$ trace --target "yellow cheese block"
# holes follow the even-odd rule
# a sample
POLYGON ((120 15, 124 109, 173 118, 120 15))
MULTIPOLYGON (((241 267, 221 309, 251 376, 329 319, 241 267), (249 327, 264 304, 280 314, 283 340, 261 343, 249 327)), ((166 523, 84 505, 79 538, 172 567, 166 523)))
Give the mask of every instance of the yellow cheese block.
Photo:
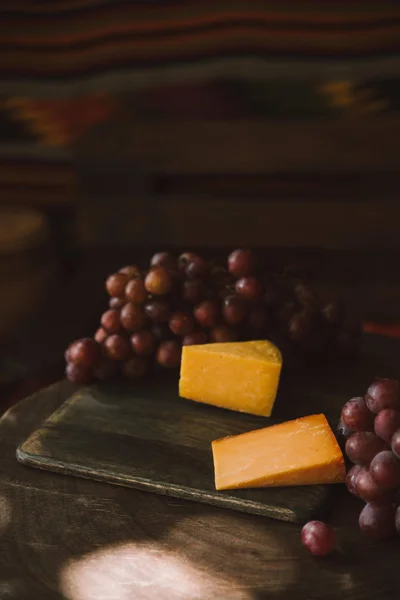
POLYGON ((270 341, 258 341, 223 343, 183 346, 179 387, 180 397, 233 410, 261 416, 270 416, 277 392, 282 364, 282 360, 280 352, 270 341))
POLYGON ((345 481, 346 471, 343 456, 335 437, 324 415, 319 414, 301 418, 265 428, 225 438, 212 442, 215 474, 215 485, 217 490, 244 488, 250 488, 340 483, 345 481))

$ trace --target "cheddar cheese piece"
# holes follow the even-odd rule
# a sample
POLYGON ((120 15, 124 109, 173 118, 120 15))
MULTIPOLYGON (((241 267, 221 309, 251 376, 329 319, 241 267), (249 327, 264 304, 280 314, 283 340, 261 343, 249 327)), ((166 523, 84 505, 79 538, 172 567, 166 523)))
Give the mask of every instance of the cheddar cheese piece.
POLYGON ((183 346, 179 387, 180 397, 233 410, 261 416, 270 416, 277 392, 281 370, 282 362, 280 351, 270 341, 252 341, 248 342, 219 343, 201 345, 183 346))
POLYGON ((218 440, 212 442, 215 476, 215 485, 217 490, 244 488, 250 488, 338 483, 344 482, 346 475, 344 459, 335 437, 324 415, 319 414, 301 418, 265 428, 218 440))

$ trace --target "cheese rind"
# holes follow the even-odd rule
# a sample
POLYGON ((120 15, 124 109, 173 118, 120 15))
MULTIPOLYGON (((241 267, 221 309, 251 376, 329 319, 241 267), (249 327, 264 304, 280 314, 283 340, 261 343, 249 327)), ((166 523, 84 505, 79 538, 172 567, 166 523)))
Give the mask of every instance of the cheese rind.
POLYGON ((179 393, 181 397, 199 402, 205 403, 232 410, 263 416, 270 416, 277 393, 282 364, 282 360, 280 352, 270 341, 261 341, 239 342, 184 346, 182 353, 179 393))
POLYGON ((345 482, 346 472, 343 455, 324 414, 305 417, 250 432, 213 441, 212 446, 215 474, 216 490, 322 484, 345 482))

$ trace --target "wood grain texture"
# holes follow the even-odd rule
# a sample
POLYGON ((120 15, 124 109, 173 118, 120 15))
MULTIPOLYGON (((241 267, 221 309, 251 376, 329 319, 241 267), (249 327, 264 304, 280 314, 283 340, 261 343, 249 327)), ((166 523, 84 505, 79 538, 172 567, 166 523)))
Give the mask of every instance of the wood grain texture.
MULTIPOLYGON (((361 536, 357 521, 362 504, 338 486, 330 521, 339 539, 338 549, 327 559, 313 559, 301 546, 299 525, 145 492, 24 467, 15 460, 16 447, 77 389, 64 382, 40 392, 15 406, 0 420, 0 528, 2 539, 0 558, 0 591, 4 597, 16 600, 98 600, 210 600, 336 600, 341 597, 347 600, 398 600, 400 573, 396 563, 398 542, 374 543, 361 536)), ((348 387, 349 394, 362 391, 373 375, 399 375, 400 343, 372 337, 366 343, 364 363, 355 369, 348 387)), ((346 382, 345 373, 336 381, 333 374, 324 376, 327 391, 325 399, 330 414, 337 413, 338 391, 346 382)))
MULTIPOLYGON (((303 523, 322 514, 329 496, 330 486, 310 486, 219 492, 215 490, 211 441, 219 438, 274 424, 275 420, 241 414, 181 399, 177 396, 178 378, 174 376, 130 384, 98 385, 83 389, 75 394, 18 449, 17 457, 23 464, 168 495, 289 521, 303 523)), ((291 399, 284 394, 276 402, 291 403, 291 399)))

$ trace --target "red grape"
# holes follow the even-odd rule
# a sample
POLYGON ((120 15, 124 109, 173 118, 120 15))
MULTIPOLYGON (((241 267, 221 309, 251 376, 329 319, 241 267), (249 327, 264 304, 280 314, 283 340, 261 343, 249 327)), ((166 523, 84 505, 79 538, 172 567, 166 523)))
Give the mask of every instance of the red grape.
POLYGON ((247 276, 252 274, 255 268, 255 258, 253 254, 250 250, 242 249, 237 249, 230 254, 228 258, 228 271, 238 278, 247 276))
POLYGON ((395 515, 395 526, 398 534, 400 534, 400 506, 398 506, 395 515))
POLYGON ((392 537, 395 533, 395 506, 391 503, 380 503, 370 502, 362 509, 359 519, 359 524, 361 531, 370 537, 375 540, 382 540, 392 537))
POLYGON ((110 309, 104 313, 101 318, 101 324, 104 329, 109 333, 115 333, 119 331, 120 327, 120 312, 116 309, 110 309))
POLYGON ((111 334, 104 343, 104 349, 106 356, 112 360, 125 360, 128 356, 130 352, 130 347, 128 342, 125 338, 118 334, 111 334))
POLYGON ((219 315, 219 311, 217 303, 211 300, 206 300, 197 305, 194 310, 194 317, 201 327, 208 328, 214 327, 217 323, 219 315))
POLYGON ((385 491, 382 487, 377 484, 372 475, 367 469, 363 468, 355 477, 354 487, 357 496, 366 502, 377 502, 388 501, 393 498, 391 497, 389 492, 385 491))
POLYGON ((150 262, 151 267, 163 267, 167 269, 175 269, 177 265, 177 261, 175 257, 171 253, 167 252, 159 252, 154 254, 150 262))
POLYGON ((183 283, 182 296, 184 301, 188 302, 192 304, 196 304, 201 301, 204 296, 205 292, 205 287, 203 281, 199 279, 195 279, 191 280, 188 280, 183 283))
POLYGON ((237 340, 237 333, 232 329, 226 326, 222 325, 218 326, 211 330, 210 335, 210 340, 213 342, 220 343, 233 342, 237 340))
POLYGON ((83 338, 78 340, 77 340, 70 345, 67 351, 68 360, 73 364, 92 368, 99 359, 101 354, 101 350, 99 344, 91 338, 83 338))
POLYGON ((184 346, 189 345, 201 345, 207 343, 207 336, 206 332, 202 331, 193 331, 193 332, 183 338, 182 342, 184 346))
POLYGON ((355 397, 350 400, 343 406, 341 414, 341 419, 344 425, 349 429, 353 431, 372 431, 374 427, 373 415, 367 407, 363 397, 355 397))
POLYGON ((237 280, 235 287, 237 294, 241 296, 247 300, 255 300, 261 297, 262 293, 262 284, 257 278, 253 276, 243 277, 237 280))
POLYGON ((162 366, 166 368, 175 368, 179 366, 181 358, 181 347, 179 343, 174 340, 161 342, 157 350, 156 358, 158 363, 162 366))
POLYGON ((178 259, 178 267, 179 271, 184 272, 185 272, 188 265, 190 263, 194 261, 198 258, 200 258, 198 255, 192 252, 185 252, 180 255, 178 259))
POLYGON ((108 333, 101 327, 99 328, 98 328, 94 336, 95 341, 99 344, 103 344, 106 339, 107 339, 108 335, 108 333))
POLYGON ((236 295, 232 294, 226 297, 223 304, 222 314, 224 319, 228 324, 233 325, 237 325, 243 321, 246 315, 246 306, 244 300, 240 297, 236 295))
POLYGON ((371 411, 376 414, 385 408, 400 409, 400 384, 397 380, 381 378, 375 381, 371 384, 367 391, 366 400, 366 404, 371 411))
POLYGON ((400 428, 400 412, 393 409, 386 408, 379 412, 375 419, 374 424, 374 428, 376 435, 382 439, 390 445, 392 437, 396 430, 400 428))
POLYGON ((142 330, 135 333, 131 336, 131 343, 132 347, 136 354, 141 355, 151 355, 155 349, 156 343, 156 339, 153 333, 147 330, 142 330))
POLYGON ((394 454, 389 450, 384 450, 377 454, 372 460, 370 466, 370 471, 373 478, 378 485, 384 490, 392 490, 400 486, 400 462, 394 454))
POLYGON ((148 372, 149 366, 147 360, 139 356, 135 356, 130 359, 122 363, 121 368, 123 373, 127 378, 132 379, 139 378, 143 376, 148 372))
POLYGON ((73 383, 80 384, 87 384, 91 382, 93 378, 93 372, 91 368, 85 365, 81 364, 76 364, 70 363, 66 366, 65 373, 67 379, 73 383))
POLYGON ((125 288, 125 296, 128 301, 134 304, 140 305, 144 303, 147 298, 147 292, 143 280, 139 278, 131 279, 127 284, 125 288))
POLYGON ((125 273, 116 273, 109 276, 106 281, 106 289, 110 296, 119 298, 123 298, 125 293, 125 288, 129 278, 125 273))
POLYGON ((119 269, 119 273, 121 273, 127 275, 129 279, 140 277, 141 273, 138 267, 134 265, 128 265, 119 269))
POLYGON ((356 490, 356 483, 358 475, 362 472, 368 472, 365 468, 360 466, 361 465, 353 465, 355 466, 351 467, 347 473, 346 478, 346 485, 349 492, 353 495, 357 496, 358 494, 356 490))
POLYGON ((162 267, 156 267, 151 269, 148 273, 145 278, 145 287, 147 291, 155 295, 165 295, 169 293, 172 287, 173 283, 173 277, 169 271, 162 267))
POLYGON ((116 376, 118 372, 118 369, 116 361, 111 360, 105 356, 100 359, 100 362, 96 366, 94 371, 94 375, 96 379, 105 380, 110 379, 116 376))
POLYGON ((109 307, 112 309, 120 309, 125 303, 125 299, 123 298, 111 297, 109 300, 109 307))
POLYGON ((303 311, 296 313, 290 318, 288 326, 288 335, 290 339, 296 342, 299 342, 307 339, 308 335, 309 337, 312 332, 313 328, 313 323, 312 319, 310 315, 307 311, 303 311))
POLYGON ((356 432, 349 437, 346 443, 345 449, 348 457, 353 463, 362 465, 368 467, 375 455, 387 448, 385 443, 373 433, 369 432, 356 432))
POLYGON ((340 325, 343 321, 344 315, 344 311, 342 306, 337 302, 332 302, 327 304, 321 309, 321 313, 324 319, 329 325, 333 325, 335 326, 340 325))
POLYGON ((164 323, 168 321, 170 316, 170 308, 167 302, 161 299, 159 300, 153 300, 147 303, 145 307, 145 312, 148 317, 155 323, 164 323))
POLYGON ((169 322, 169 326, 172 332, 176 335, 182 336, 190 334, 194 328, 195 324, 194 319, 189 315, 183 312, 176 312, 171 315, 169 322))
POLYGON ((302 544, 310 553, 316 556, 325 556, 331 553, 334 548, 336 540, 335 534, 332 528, 328 524, 315 520, 307 523, 304 526, 301 533, 302 544))
POLYGON ((120 315, 120 320, 122 325, 126 330, 131 331, 138 331, 144 328, 145 324, 146 326, 147 319, 146 315, 142 307, 131 303, 127 303, 122 309, 120 315))
POLYGON ((400 458, 400 429, 398 429, 393 435, 391 441, 391 447, 394 454, 399 458, 400 458))
POLYGON ((204 259, 200 257, 196 257, 196 258, 189 262, 186 267, 185 272, 186 276, 190 279, 204 278, 208 272, 208 264, 204 259))

